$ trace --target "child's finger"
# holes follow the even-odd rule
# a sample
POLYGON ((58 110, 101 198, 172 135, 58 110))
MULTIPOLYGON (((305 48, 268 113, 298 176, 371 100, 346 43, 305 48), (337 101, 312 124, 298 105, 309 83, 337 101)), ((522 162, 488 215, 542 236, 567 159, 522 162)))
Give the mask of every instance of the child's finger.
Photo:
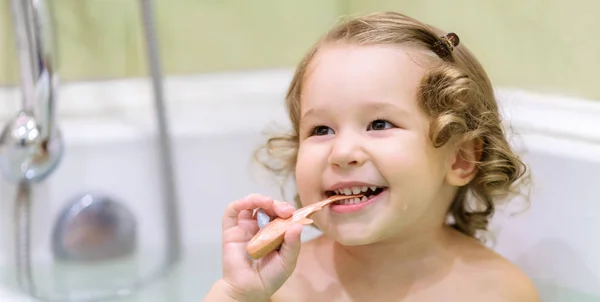
MULTIPOLYGON (((266 208, 262 208, 265 213, 269 215, 272 219, 276 217, 285 218, 287 218, 291 216, 296 209, 290 204, 287 202, 274 200, 272 207, 266 208)), ((253 218, 256 218, 256 210, 253 215, 253 218)))
POLYGON ((275 214, 279 217, 283 218, 287 218, 291 216, 296 209, 290 204, 290 203, 282 201, 278 201, 274 200, 274 206, 275 214))
POLYGON ((288 228, 284 236, 284 241, 279 251, 279 256, 281 257, 285 271, 288 276, 294 271, 300 251, 301 241, 301 233, 304 225, 298 224, 294 224, 288 228))
POLYGON ((257 208, 272 208, 274 203, 273 199, 268 197, 255 194, 251 194, 242 199, 233 202, 228 205, 225 211, 222 221, 222 226, 223 230, 234 227, 238 224, 238 218, 241 212, 247 210, 251 210, 257 208))

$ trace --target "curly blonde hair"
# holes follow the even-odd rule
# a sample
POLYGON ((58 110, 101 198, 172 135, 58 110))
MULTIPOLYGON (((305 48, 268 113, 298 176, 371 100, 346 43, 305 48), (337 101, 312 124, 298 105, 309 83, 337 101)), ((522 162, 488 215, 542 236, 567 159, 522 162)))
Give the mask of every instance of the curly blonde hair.
MULTIPOLYGON (((344 42, 359 45, 407 45, 436 56, 435 61, 426 71, 421 81, 417 98, 420 106, 432 119, 429 135, 434 147, 440 147, 452 140, 458 143, 474 140, 480 142, 480 159, 476 162, 478 170, 472 181, 467 185, 460 187, 448 210, 451 225, 459 231, 474 238, 478 231, 487 231, 489 220, 494 213, 497 199, 506 197, 511 193, 515 183, 525 175, 526 167, 512 149, 506 138, 491 82, 477 59, 461 44, 454 48, 450 55, 443 58, 436 55, 431 48, 445 33, 428 25, 401 14, 392 12, 383 12, 350 19, 335 26, 311 48, 302 60, 296 70, 286 95, 286 108, 293 127, 290 133, 275 135, 269 138, 264 146, 258 149, 254 157, 268 169, 277 175, 285 178, 294 175, 299 144, 300 100, 303 82, 307 67, 321 45, 332 42, 344 42), (260 155, 266 155, 267 159, 262 159, 260 155)), ((299 201, 296 193, 295 202, 299 201)))

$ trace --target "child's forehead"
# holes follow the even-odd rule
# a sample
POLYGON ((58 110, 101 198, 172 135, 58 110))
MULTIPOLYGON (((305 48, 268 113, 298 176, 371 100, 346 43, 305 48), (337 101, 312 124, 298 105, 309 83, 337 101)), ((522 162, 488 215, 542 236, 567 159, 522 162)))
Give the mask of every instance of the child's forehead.
POLYGON ((388 83, 412 81, 413 82, 420 80, 424 73, 424 68, 420 61, 418 51, 385 45, 359 46, 344 44, 324 45, 315 55, 308 66, 304 79, 306 85, 359 84, 371 83, 376 81, 383 84, 388 83))
POLYGON ((302 92, 302 107, 315 105, 326 100, 330 103, 341 100, 347 103, 352 100, 414 99, 419 84, 424 74, 425 69, 414 58, 418 55, 416 51, 387 45, 359 46, 344 44, 330 44, 321 48, 310 63, 305 75, 302 92))
POLYGON ((380 67, 391 63, 397 66, 404 66, 418 68, 422 68, 426 57, 432 57, 430 53, 421 49, 409 45, 400 44, 396 45, 390 44, 372 44, 362 45, 340 41, 338 42, 330 42, 320 45, 312 58, 308 67, 314 69, 325 64, 329 65, 340 64, 348 65, 350 67, 367 67, 365 66, 380 67))

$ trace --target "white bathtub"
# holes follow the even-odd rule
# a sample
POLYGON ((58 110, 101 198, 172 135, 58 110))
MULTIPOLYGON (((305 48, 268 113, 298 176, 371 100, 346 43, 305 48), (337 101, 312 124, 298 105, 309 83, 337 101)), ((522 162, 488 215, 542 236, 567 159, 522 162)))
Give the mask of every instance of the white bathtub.
MULTIPOLYGON (((291 70, 258 71, 168 78, 166 88, 172 133, 178 194, 180 198, 180 226, 183 245, 183 261, 167 279, 145 289, 130 301, 199 301, 220 274, 220 220, 226 203, 254 191, 280 198, 279 189, 260 175, 250 171, 250 154, 262 138, 261 133, 273 120, 287 126, 283 106, 283 97, 291 76, 291 70)), ((535 183, 530 211, 513 218, 500 214, 494 221, 494 230, 498 236, 496 249, 524 269, 537 283, 545 301, 597 301, 600 296, 600 244, 592 230, 600 228, 600 175, 600 103, 527 93, 509 89, 498 89, 504 114, 518 136, 514 143, 526 152, 525 159, 532 169, 535 183)), ((79 193, 89 191, 108 193, 122 199, 140 220, 140 247, 146 251, 160 251, 162 241, 158 241, 161 223, 152 223, 161 217, 156 185, 160 178, 156 173, 159 164, 147 139, 154 136, 151 94, 147 78, 63 85, 59 93, 59 120, 66 142, 66 153, 61 166, 48 181, 36 188, 34 212, 36 226, 33 231, 34 259, 38 264, 48 260, 51 226, 65 202, 79 193)), ((0 187, 1 205, 0 259, 5 266, 12 261, 11 208, 14 188, 4 181, 0 187)), ((16 112, 18 101, 15 90, 3 89, 0 93, 0 101, 11 104, 0 109, 2 120, 16 112)), ((12 289, 0 287, 0 301, 29 301, 12 289)), ((139 267, 155 265, 140 262, 139 267)))

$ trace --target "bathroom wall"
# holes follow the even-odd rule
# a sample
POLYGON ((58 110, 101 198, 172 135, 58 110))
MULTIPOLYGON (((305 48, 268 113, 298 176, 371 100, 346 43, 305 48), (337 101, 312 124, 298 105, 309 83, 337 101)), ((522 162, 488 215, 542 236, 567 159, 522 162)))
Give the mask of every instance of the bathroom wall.
MULTIPOLYGON (((296 1, 261 0, 245 1, 222 0, 155 0, 161 51, 165 72, 169 74, 194 73, 293 66, 319 35, 333 24, 340 15, 387 10, 397 10, 459 34, 463 43, 472 49, 488 69, 495 83, 501 86, 514 86, 544 92, 552 92, 600 100, 596 71, 600 63, 600 40, 594 38, 593 30, 600 27, 600 19, 596 18, 595 12, 600 11, 600 2, 584 0, 479 1, 475 0, 438 1, 434 0, 411 1, 405 0, 312 0, 296 1)), ((56 14, 61 77, 62 81, 138 76, 147 74, 145 63, 138 0, 50 0, 53 4, 56 14)), ((0 80, 0 85, 18 84, 18 74, 11 27, 8 1, 0 1, 0 80)))
MULTIPOLYGON (((310 0, 296 1, 262 0, 243 1, 223 0, 154 0, 161 51, 165 72, 170 74, 193 73, 291 66, 298 61, 305 50, 324 31, 334 23, 344 2, 340 0, 310 0)), ((56 16, 56 29, 61 81, 139 76, 146 74, 144 41, 142 34, 139 6, 139 0, 51 0, 56 16)), ((0 85, 18 83, 18 72, 12 32, 9 1, 0 1, 0 58, 0 85)))
POLYGON ((383 10, 394 10, 399 11, 446 30, 458 33, 462 42, 470 48, 480 59, 489 72, 496 85, 518 87, 545 92, 576 96, 600 101, 598 69, 600 65, 600 39, 594 38, 595 32, 600 26, 600 19, 596 16, 600 8, 600 1, 578 0, 531 0, 525 1, 515 0, 493 1, 467 0, 454 0, 450 1, 428 0, 415 1, 403 0, 350 0, 349 10, 354 13, 365 13, 383 10))

